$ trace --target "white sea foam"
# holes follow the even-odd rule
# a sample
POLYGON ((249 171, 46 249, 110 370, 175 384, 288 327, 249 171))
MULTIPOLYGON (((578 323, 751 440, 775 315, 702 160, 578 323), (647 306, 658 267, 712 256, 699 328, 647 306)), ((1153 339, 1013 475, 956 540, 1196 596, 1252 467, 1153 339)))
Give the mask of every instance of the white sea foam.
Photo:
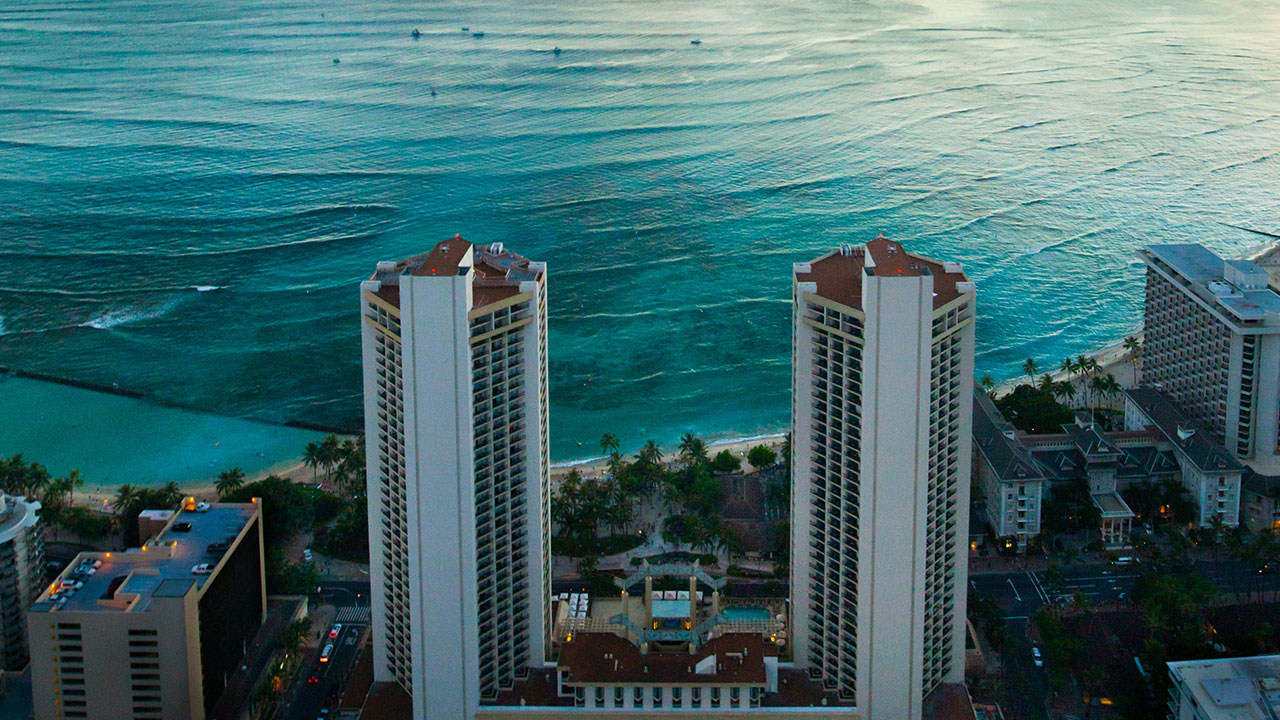
POLYGON ((111 329, 119 326, 136 322, 160 317, 172 310, 176 303, 171 301, 159 306, 145 308, 131 307, 113 309, 94 317, 87 321, 80 323, 79 327, 86 327, 101 330, 111 329))

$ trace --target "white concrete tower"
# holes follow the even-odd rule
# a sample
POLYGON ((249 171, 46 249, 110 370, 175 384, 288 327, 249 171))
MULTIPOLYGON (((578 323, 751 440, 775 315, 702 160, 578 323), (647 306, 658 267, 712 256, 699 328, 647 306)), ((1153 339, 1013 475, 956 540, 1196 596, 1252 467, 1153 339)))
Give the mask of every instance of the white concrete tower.
POLYGON ((923 700, 937 685, 963 680, 974 341, 975 291, 957 263, 942 263, 906 253, 900 244, 880 237, 859 248, 846 247, 794 268, 793 401, 792 594, 795 662, 843 700, 853 701, 863 720, 901 720, 921 717, 923 700))
POLYGON ((1202 422, 1229 451, 1248 461, 1264 474, 1280 472, 1280 296, 1270 287, 1267 270, 1245 260, 1225 260, 1198 244, 1151 245, 1136 252, 1147 266, 1141 381, 1164 392, 1194 419, 1202 422))
POLYGON ((413 696, 414 719, 473 718, 478 707, 544 663, 550 585, 545 266, 505 251, 499 244, 478 247, 456 236, 423 255, 379 264, 374 276, 361 284, 362 331, 375 681, 395 681, 413 696))

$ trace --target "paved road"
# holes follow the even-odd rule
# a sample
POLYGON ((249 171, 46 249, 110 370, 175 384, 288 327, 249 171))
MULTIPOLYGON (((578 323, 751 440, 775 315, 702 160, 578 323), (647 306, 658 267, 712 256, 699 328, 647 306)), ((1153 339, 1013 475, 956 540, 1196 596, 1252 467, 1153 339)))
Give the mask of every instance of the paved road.
MULTIPOLYGON (((970 575, 970 581, 973 588, 994 600, 1001 609, 1013 641, 1013 648, 1004 657, 1006 664, 1006 692, 1010 700, 1005 709, 1008 717, 1040 720, 1045 717, 1044 700, 1049 692, 1044 668, 1036 668, 1032 660, 1028 624, 1037 610, 1061 596, 1068 603, 1078 592, 1096 606, 1117 606, 1131 602, 1133 586, 1146 566, 1077 565, 1061 569, 1061 588, 1045 587, 1043 571, 1027 570, 970 575)), ((1280 573, 1262 575, 1234 560, 1198 560, 1194 565, 1176 568, 1162 568, 1162 572, 1183 574, 1194 573, 1211 581, 1229 598, 1236 594, 1242 599, 1250 593, 1266 592, 1269 596, 1280 591, 1280 573)))
POLYGON ((336 639, 330 640, 326 636, 324 643, 332 642, 334 647, 328 662, 319 662, 319 652, 309 658, 299 674, 299 684, 292 701, 282 715, 283 720, 309 720, 327 717, 320 714, 322 710, 336 703, 350 673, 367 626, 363 623, 342 623, 336 639))

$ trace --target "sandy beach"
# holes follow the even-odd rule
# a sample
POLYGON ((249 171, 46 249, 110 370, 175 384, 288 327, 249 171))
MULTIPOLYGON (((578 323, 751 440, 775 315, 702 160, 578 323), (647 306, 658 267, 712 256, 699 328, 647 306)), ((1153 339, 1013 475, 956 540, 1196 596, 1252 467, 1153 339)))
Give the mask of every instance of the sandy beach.
MULTIPOLYGON (((313 470, 304 464, 299 457, 278 464, 252 476, 246 476, 246 483, 255 482, 271 475, 276 475, 297 482, 310 482, 313 477, 313 470)), ((95 509, 103 509, 110 510, 110 501, 116 497, 119 486, 87 485, 81 490, 75 493, 75 504, 95 509)), ((193 496, 200 500, 218 500, 215 485, 216 479, 203 478, 186 483, 179 483, 179 487, 188 495, 193 496)))
MULTIPOLYGON (((750 469, 746 457, 749 450, 759 445, 765 445, 780 455, 785 439, 785 432, 765 435, 709 442, 707 448, 707 455, 712 458, 721 451, 727 450, 742 460, 744 469, 750 469)), ((591 477, 603 474, 608 469, 608 461, 605 456, 577 461, 553 464, 551 471, 552 480, 557 481, 575 469, 585 476, 591 477)), ((671 461, 677 457, 679 450, 677 446, 660 446, 664 461, 671 461)), ((623 456, 632 461, 639 447, 623 456)))

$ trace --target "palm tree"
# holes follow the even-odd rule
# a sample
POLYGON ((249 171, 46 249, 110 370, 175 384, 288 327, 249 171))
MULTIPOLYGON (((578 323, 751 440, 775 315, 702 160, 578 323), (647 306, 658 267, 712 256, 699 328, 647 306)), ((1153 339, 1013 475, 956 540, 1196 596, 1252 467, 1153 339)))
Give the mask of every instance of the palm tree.
POLYGON ((694 464, 698 462, 707 460, 706 442, 690 433, 686 433, 683 437, 679 447, 681 455, 687 464, 694 464))
POLYGON ((339 440, 336 435, 330 434, 321 441, 320 448, 320 460, 326 469, 326 482, 330 479, 334 468, 341 459, 341 449, 339 440))
POLYGON ((979 386, 983 388, 987 393, 989 395, 993 395, 996 384, 992 376, 988 374, 984 374, 979 380, 979 386))
POLYGON ((612 455, 617 453, 619 446, 619 439, 615 434, 609 433, 605 433, 600 440, 600 444, 603 452, 607 455, 612 455))
POLYGON ((1029 357, 1024 362, 1022 368, 1025 375, 1029 377, 1034 377, 1039 371, 1039 367, 1035 359, 1029 357))
POLYGON ((111 504, 112 509, 118 514, 122 513, 134 500, 137 496, 137 489, 133 486, 129 484, 124 484, 118 488, 116 496, 112 499, 111 504))
POLYGON ((1039 389, 1043 392, 1054 393, 1055 382, 1051 374, 1046 373, 1041 376, 1039 383, 1039 389))
POLYGON ((178 505, 182 498, 183 494, 182 490, 175 481, 170 481, 161 489, 160 504, 165 507, 172 507, 178 505))
POLYGON ((1132 366, 1134 375, 1133 385, 1138 385, 1138 372, 1143 348, 1140 339, 1136 336, 1127 336, 1123 342, 1123 349, 1129 353, 1129 360, 1132 366))
POLYGON ((1107 387, 1106 381, 1101 377, 1095 376, 1090 378, 1086 386, 1091 395, 1089 396, 1097 402, 1090 403, 1090 409, 1096 413, 1098 404, 1100 405, 1102 396, 1107 387))
POLYGON ((246 477, 244 472, 238 466, 231 469, 220 473, 216 482, 215 489, 220 498, 224 498, 243 485, 246 477))
POLYGON ((305 448, 304 452, 303 465, 313 468, 313 481, 317 480, 317 474, 318 468, 322 463, 322 451, 320 445, 314 442, 309 442, 305 448))
POLYGON ((84 486, 85 482, 79 470, 73 469, 69 471, 67 478, 65 478, 65 489, 67 490, 69 498, 69 504, 74 504, 74 492, 76 488, 84 486))
POLYGON ((1069 381, 1061 381, 1054 383, 1052 392, 1055 398, 1062 398, 1069 404, 1074 398, 1077 392, 1074 384, 1069 381))
POLYGON ((1061 361, 1060 369, 1064 374, 1069 382, 1078 369, 1078 367, 1074 359, 1067 357, 1061 361))

